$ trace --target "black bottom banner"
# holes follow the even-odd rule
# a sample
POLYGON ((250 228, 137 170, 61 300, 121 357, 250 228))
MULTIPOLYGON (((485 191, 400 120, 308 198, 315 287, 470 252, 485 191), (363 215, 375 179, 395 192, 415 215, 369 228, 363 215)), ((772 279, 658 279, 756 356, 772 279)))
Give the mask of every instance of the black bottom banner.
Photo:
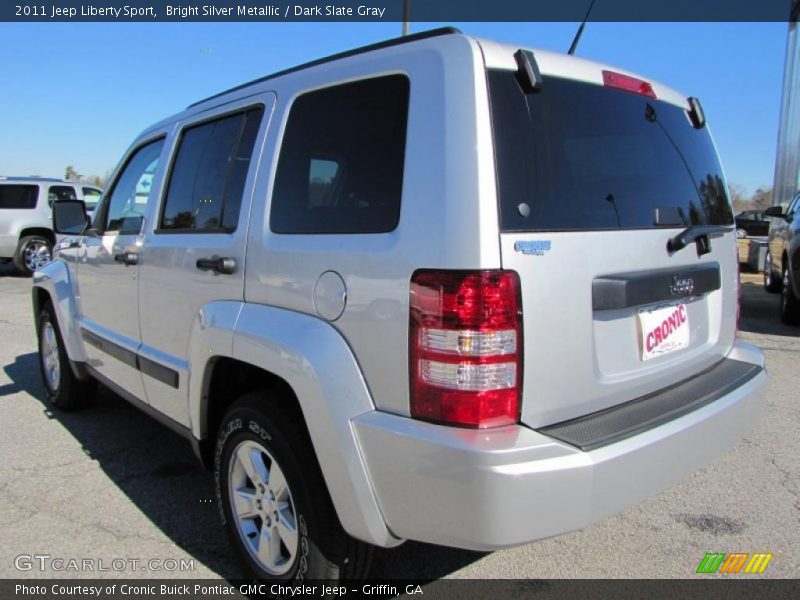
POLYGON ((584 599, 607 598, 616 600, 629 599, 667 599, 699 598, 714 600, 800 598, 800 583, 796 580, 740 579, 711 577, 693 580, 478 580, 456 579, 428 581, 395 580, 379 581, 373 580, 342 582, 314 580, 281 584, 241 580, 81 579, 0 580, 0 598, 67 600, 92 598, 105 600, 174 599, 199 600, 226 599, 290 598, 301 600, 316 598, 338 598, 355 600, 404 597, 432 600, 456 600, 514 598, 579 600, 584 599))

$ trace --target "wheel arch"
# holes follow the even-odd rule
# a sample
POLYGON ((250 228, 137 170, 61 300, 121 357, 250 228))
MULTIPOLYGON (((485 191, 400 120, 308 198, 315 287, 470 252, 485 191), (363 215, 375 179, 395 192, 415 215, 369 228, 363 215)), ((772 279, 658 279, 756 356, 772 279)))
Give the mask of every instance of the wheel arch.
POLYGON ((201 404, 199 408, 199 456, 204 466, 210 470, 213 466, 213 457, 215 436, 226 412, 237 399, 247 393, 258 390, 267 391, 280 405, 281 410, 293 416, 299 416, 305 427, 305 423, 302 413, 302 409, 292 387, 282 378, 255 365, 227 356, 216 355, 210 358, 205 366, 201 391, 201 404))
POLYGON ((21 240, 25 237, 37 235, 43 237, 50 242, 51 246, 55 246, 56 242, 56 236, 52 229, 39 226, 34 226, 21 229, 18 240, 21 240))
POLYGON ((73 274, 66 262, 58 258, 33 274, 32 301, 36 331, 38 336, 40 312, 47 301, 51 302, 54 309, 59 330, 67 352, 73 372, 80 379, 85 379, 87 375, 82 366, 87 361, 80 339, 77 320, 77 313, 75 301, 76 292, 73 274))
POLYGON ((384 521, 351 425, 351 419, 375 408, 355 358, 345 340, 334 327, 318 318, 284 309, 240 302, 234 318, 232 303, 216 303, 216 307, 204 307, 190 344, 192 357, 190 392, 190 414, 197 451, 204 463, 210 465, 216 439, 216 431, 228 407, 242 394, 259 389, 271 390, 281 409, 298 416, 307 432, 338 516, 345 530, 353 537, 383 547, 397 546, 402 541, 391 534, 384 521), (214 347, 203 342, 215 339, 214 347))

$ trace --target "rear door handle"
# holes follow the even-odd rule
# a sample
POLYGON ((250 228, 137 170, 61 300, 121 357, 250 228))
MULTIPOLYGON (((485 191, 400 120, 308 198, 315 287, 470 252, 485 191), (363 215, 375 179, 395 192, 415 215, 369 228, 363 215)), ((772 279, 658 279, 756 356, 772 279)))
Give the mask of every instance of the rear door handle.
POLYGON ((196 260, 196 267, 201 270, 206 271, 214 271, 221 274, 231 274, 235 272, 236 268, 236 262, 234 258, 230 257, 218 257, 215 255, 208 258, 201 258, 196 260))
POLYGON ((138 265, 138 253, 134 252, 127 251, 120 253, 114 255, 114 261, 122 263, 127 266, 138 265))

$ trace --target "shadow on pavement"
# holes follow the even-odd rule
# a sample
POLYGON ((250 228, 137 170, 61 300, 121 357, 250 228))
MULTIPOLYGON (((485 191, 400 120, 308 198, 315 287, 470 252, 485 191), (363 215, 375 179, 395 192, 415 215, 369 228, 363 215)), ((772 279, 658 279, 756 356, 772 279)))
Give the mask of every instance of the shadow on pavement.
POLYGON ((8 277, 23 278, 25 277, 14 267, 12 263, 8 262, 0 262, 0 278, 4 277, 8 277))
MULTIPOLYGON (((167 536, 182 549, 211 570, 228 579, 245 577, 219 519, 211 475, 199 464, 186 440, 150 418, 101 385, 96 400, 88 409, 70 413, 53 409, 45 398, 40 379, 37 353, 28 353, 17 357, 3 369, 13 383, 0 387, 0 397, 23 391, 40 402, 46 417, 60 422, 81 445, 88 459, 96 461, 111 481, 167 536)), ((485 554, 409 542, 395 549, 377 551, 371 577, 388 578, 437 579, 481 558, 485 554)))
POLYGON ((742 281, 741 288, 741 313, 739 325, 740 331, 761 334, 796 337, 800 336, 800 327, 787 325, 781 322, 779 315, 780 294, 767 293, 761 284, 750 281, 742 281))

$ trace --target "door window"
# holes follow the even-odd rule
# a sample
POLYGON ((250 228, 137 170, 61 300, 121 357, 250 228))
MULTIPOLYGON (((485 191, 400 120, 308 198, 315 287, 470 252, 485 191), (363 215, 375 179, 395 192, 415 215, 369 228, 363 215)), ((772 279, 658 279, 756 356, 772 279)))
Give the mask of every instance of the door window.
POLYGON ((52 208, 54 202, 64 200, 76 200, 77 198, 75 190, 72 186, 54 186, 49 186, 48 197, 48 205, 52 208))
POLYGON ((244 188, 253 149, 264 110, 260 107, 188 128, 183 133, 170 178, 159 230, 184 233, 216 231, 233 232, 237 226, 244 188))
POLYGON ((163 138, 142 146, 134 153, 117 179, 106 198, 106 207, 103 219, 105 226, 101 228, 106 232, 113 232, 117 231, 121 234, 138 234, 141 230, 146 212, 150 199, 152 181, 158 165, 160 155, 164 142, 163 138))

